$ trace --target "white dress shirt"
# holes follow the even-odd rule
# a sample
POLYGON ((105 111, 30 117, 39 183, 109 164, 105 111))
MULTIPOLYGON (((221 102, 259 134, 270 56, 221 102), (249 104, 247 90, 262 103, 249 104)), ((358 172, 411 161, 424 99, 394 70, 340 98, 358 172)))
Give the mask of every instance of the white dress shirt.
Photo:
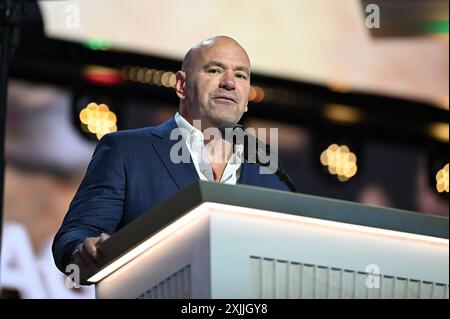
MULTIPOLYGON (((211 162, 204 144, 204 136, 202 132, 193 126, 182 116, 177 112, 175 116, 175 120, 179 128, 183 138, 190 153, 194 165, 201 180, 208 181, 215 181, 211 162)), ((240 174, 242 159, 243 145, 235 145, 235 152, 230 156, 220 180, 220 183, 231 184, 236 184, 239 178, 240 174)))

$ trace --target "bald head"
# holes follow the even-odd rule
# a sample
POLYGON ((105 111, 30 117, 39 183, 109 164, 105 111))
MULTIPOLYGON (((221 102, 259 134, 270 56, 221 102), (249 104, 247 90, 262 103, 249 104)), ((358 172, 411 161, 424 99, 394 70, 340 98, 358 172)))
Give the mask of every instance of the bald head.
POLYGON ((199 53, 203 51, 211 48, 218 45, 222 45, 235 47, 241 50, 246 57, 250 66, 250 60, 245 50, 237 41, 230 37, 224 36, 215 36, 202 41, 191 48, 186 54, 183 60, 181 71, 187 72, 190 70, 193 63, 199 54, 199 53))
POLYGON ((183 62, 182 70, 177 72, 175 89, 180 101, 180 114, 187 120, 199 119, 208 126, 218 126, 224 121, 237 123, 247 108, 250 85, 250 63, 248 55, 239 43, 230 37, 218 36, 203 41, 191 48, 186 55, 183 62))

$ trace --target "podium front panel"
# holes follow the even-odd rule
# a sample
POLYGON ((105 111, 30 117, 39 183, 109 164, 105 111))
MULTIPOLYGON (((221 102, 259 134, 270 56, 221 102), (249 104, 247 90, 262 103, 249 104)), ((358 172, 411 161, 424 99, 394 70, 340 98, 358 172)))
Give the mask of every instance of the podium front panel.
POLYGON ((448 298, 448 258, 449 248, 447 239, 331 221, 297 215, 291 215, 258 209, 214 203, 204 203, 182 216, 189 222, 179 224, 175 231, 163 234, 165 229, 145 239, 149 241, 158 237, 145 251, 97 283, 96 288, 97 298, 448 298))

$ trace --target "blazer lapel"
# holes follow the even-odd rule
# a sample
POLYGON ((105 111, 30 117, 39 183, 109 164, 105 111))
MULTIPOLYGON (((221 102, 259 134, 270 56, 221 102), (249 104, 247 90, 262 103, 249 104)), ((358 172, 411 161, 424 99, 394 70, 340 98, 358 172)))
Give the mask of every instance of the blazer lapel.
POLYGON ((177 128, 177 125, 173 117, 156 128, 152 134, 159 138, 154 141, 153 146, 160 159, 175 183, 180 190, 184 188, 193 182, 199 179, 197 172, 190 156, 189 155, 189 163, 174 163, 170 157, 170 151, 173 146, 181 140, 181 136, 178 137, 178 140, 171 140, 170 137, 172 130, 177 128))

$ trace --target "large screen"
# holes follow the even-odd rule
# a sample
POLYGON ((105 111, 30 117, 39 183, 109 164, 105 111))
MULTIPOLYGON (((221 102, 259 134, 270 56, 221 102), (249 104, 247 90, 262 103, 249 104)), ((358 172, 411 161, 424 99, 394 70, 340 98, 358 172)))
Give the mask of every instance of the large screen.
MULTIPOLYGON (((40 6, 44 19, 46 34, 51 37, 83 42, 99 38, 113 47, 181 60, 190 47, 201 40, 216 35, 226 35, 234 37, 247 49, 255 72, 278 77, 324 84, 341 89, 354 89, 433 102, 448 108, 448 32, 442 36, 413 37, 372 37, 370 29, 376 27, 376 19, 375 12, 363 2, 356 0, 302 0, 296 1, 246 0, 189 1, 177 0, 154 1, 140 0, 126 1, 120 0, 41 1, 40 6)), ((405 2, 405 11, 388 12, 384 7, 379 8, 378 15, 391 16, 392 22, 408 18, 409 2, 405 2)))

